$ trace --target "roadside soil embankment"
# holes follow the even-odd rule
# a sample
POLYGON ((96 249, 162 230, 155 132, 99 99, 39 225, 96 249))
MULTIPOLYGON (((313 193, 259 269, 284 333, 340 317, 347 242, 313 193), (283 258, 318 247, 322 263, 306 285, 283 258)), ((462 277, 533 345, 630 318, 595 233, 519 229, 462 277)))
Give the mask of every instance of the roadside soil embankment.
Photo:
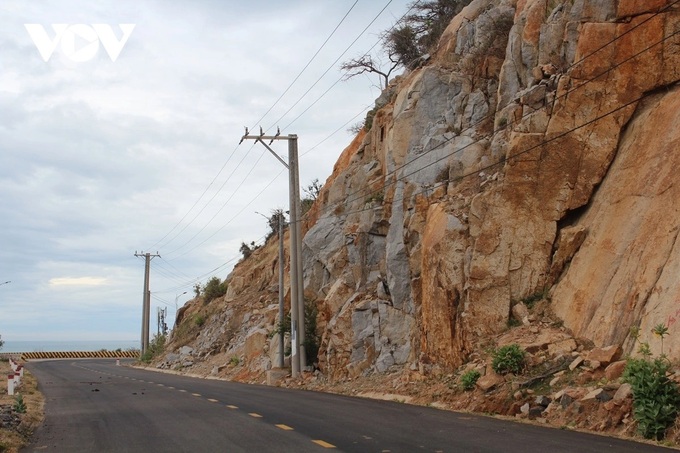
POLYGON ((38 389, 38 383, 35 377, 25 370, 21 385, 15 391, 15 395, 7 395, 7 376, 12 370, 8 360, 0 360, 0 409, 0 452, 14 453, 27 444, 28 439, 32 432, 42 421, 44 417, 44 397, 38 389), (17 395, 21 395, 25 409, 23 413, 17 410, 17 395))

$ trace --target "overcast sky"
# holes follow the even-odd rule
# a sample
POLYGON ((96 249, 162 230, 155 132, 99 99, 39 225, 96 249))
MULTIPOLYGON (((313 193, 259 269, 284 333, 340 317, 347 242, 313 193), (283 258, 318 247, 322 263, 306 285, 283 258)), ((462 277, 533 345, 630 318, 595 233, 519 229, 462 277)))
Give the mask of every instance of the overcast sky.
MULTIPOLYGON (((0 212, 2 220, 0 275, 0 290, 0 333, 5 340, 136 340, 140 339, 144 262, 135 252, 158 252, 162 257, 151 260, 152 333, 156 331, 156 307, 168 307, 169 319, 174 319, 176 298, 181 306, 191 295, 194 282, 216 276, 223 280, 238 260, 240 242, 261 241, 268 229, 261 215, 287 205, 288 182, 285 168, 261 146, 248 142, 238 145, 244 126, 262 126, 273 134, 278 124, 283 134, 298 134, 301 159, 300 177, 303 188, 316 178, 325 181, 343 148, 352 140, 346 129, 361 119, 379 93, 377 78, 365 76, 338 83, 340 62, 364 54, 378 42, 378 36, 407 11, 408 0, 210 1, 1 1, 0 6, 0 212), (305 71, 267 115, 259 121, 310 60, 349 10, 348 16, 305 71), (31 34, 25 24, 36 24, 31 34), (118 24, 135 24, 123 30, 118 24), (114 34, 106 36, 107 24, 114 34)), ((274 148, 286 157, 286 142, 276 142, 274 148)))

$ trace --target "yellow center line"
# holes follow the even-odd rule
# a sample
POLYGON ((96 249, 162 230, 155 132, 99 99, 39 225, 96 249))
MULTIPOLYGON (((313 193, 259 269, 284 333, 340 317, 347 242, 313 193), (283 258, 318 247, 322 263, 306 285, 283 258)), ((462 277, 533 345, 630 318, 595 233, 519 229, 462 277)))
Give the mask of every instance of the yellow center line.
POLYGON ((210 402, 217 403, 220 402, 216 399, 209 398, 208 401, 210 402))
POLYGON ((192 393, 192 396, 199 397, 201 397, 201 394, 197 393, 192 393))
POLYGON ((164 387, 164 384, 160 383, 158 383, 157 386, 164 387))
POLYGON ((181 389, 178 391, 186 393, 187 391, 188 390, 181 389))
POLYGON ((238 406, 232 405, 226 405, 227 408, 234 409, 238 409, 238 406))
POLYGON ((276 424, 275 426, 283 430, 290 431, 290 430, 294 430, 293 428, 284 424, 276 424))
POLYGON ((336 448, 334 445, 329 443, 322 440, 312 440, 312 442, 325 448, 336 448))
POLYGON ((248 414, 252 417, 258 418, 262 418, 262 415, 255 413, 250 413, 248 414))
POLYGON ((169 389, 175 389, 175 387, 171 386, 166 387, 169 389))

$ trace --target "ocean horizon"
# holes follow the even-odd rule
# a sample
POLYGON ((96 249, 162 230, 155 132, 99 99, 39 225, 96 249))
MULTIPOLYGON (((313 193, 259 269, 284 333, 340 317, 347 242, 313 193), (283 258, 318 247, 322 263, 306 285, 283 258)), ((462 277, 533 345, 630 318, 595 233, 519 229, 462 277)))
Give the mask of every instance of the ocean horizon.
POLYGON ((98 351, 103 349, 113 351, 117 350, 140 349, 140 340, 127 340, 117 341, 113 340, 109 341, 105 340, 91 341, 42 341, 38 340, 28 341, 18 341, 6 340, 0 349, 0 353, 39 352, 78 351, 98 351))

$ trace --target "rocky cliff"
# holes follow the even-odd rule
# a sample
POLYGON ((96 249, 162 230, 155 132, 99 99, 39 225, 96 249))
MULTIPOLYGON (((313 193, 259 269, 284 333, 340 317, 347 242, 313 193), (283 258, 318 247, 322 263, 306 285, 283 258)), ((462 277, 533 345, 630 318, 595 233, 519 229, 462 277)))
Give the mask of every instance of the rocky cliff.
MULTIPOLYGON (((680 223, 680 189, 673 176, 680 163, 680 88, 680 9, 670 0, 475 0, 452 21, 427 64, 395 79, 380 97, 370 131, 360 133, 343 152, 306 219, 303 241, 305 300, 318 308, 319 369, 331 381, 400 369, 410 373, 452 372, 507 330, 512 307, 523 301, 549 300, 549 311, 561 319, 559 342, 572 337, 596 346, 621 346, 626 354, 635 351, 629 328, 641 327, 642 338, 659 351, 660 343, 652 338, 651 328, 661 322, 668 326, 671 340, 678 335, 680 312, 680 244, 676 244, 680 223)), ((237 265, 228 279, 228 294, 205 305, 199 298, 181 312, 182 319, 170 348, 187 345, 185 367, 204 361, 219 375, 225 366, 238 364, 242 376, 260 373, 272 366, 276 349, 277 247, 274 239, 237 265)), ((680 342, 667 341, 664 351, 673 360, 680 359, 680 342)), ((179 354, 166 363, 180 363, 179 354)))

